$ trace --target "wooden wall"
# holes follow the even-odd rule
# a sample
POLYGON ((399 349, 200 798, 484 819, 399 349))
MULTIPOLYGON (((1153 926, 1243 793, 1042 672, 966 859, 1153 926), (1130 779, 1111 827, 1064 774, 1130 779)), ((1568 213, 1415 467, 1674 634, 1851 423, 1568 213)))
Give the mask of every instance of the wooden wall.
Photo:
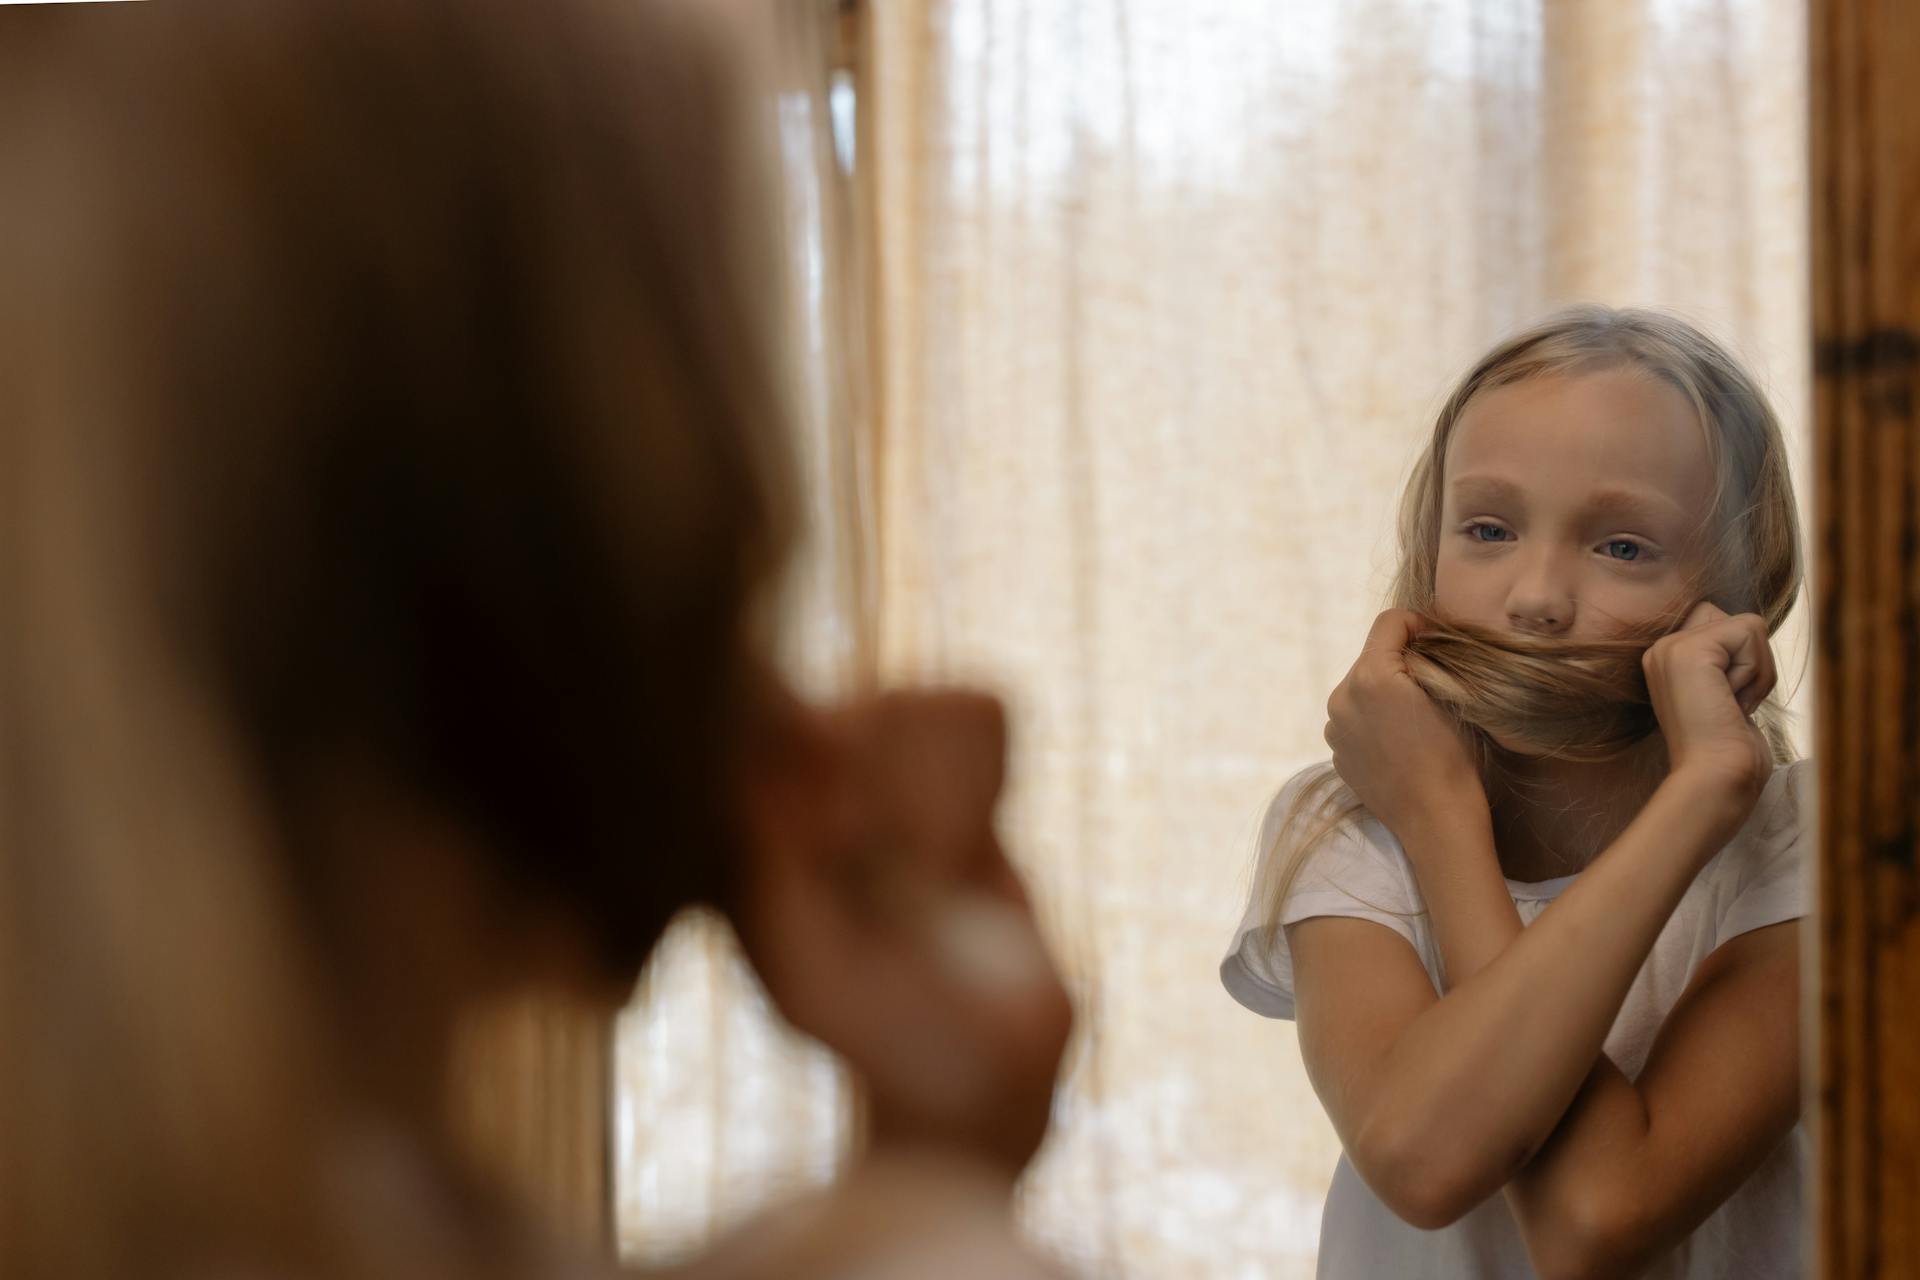
POLYGON ((1812 0, 1811 160, 1816 482, 1814 551, 1821 800, 1819 1047, 1820 1188, 1816 1198, 1821 1272, 1825 1277, 1920 1276, 1920 865, 1915 865, 1920 811, 1920 423, 1915 410, 1920 378, 1920 0, 1812 0))
POLYGON ((451 1083, 454 1128, 483 1172, 526 1206, 533 1216, 583 1248, 612 1254, 610 1154, 611 1022, 604 1010, 573 1006, 532 994, 474 1015, 460 1029, 451 1083))

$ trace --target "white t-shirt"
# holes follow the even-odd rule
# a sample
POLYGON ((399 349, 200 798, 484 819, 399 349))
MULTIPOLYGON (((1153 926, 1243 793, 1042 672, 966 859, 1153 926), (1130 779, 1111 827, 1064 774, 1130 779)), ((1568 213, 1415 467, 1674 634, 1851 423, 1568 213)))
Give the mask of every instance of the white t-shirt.
MULTIPOLYGON (((1810 869, 1804 865, 1812 768, 1804 761, 1777 768, 1746 826, 1696 877, 1670 918, 1627 996, 1603 1047, 1629 1080, 1638 1077, 1664 1020, 1702 961, 1723 942, 1741 933, 1806 915, 1810 869)), ((1262 1016, 1293 1019, 1293 969, 1283 926, 1321 915, 1376 920, 1412 945, 1438 991, 1442 986, 1440 952, 1412 870, 1397 839, 1370 815, 1330 837, 1299 872, 1277 930, 1266 927, 1261 877, 1219 972, 1234 999, 1262 1016)), ((1495 1195, 1448 1228, 1427 1232, 1404 1223, 1371 1192, 1343 1153, 1323 1212, 1318 1270, 1321 1280, 1454 1280, 1535 1276, 1505 1196, 1495 1195)), ((1643 1274, 1656 1280, 1769 1280, 1803 1275, 1803 1180, 1812 1165, 1809 1142, 1803 1124, 1681 1245, 1643 1274)), ((1507 882, 1523 923, 1530 924, 1576 878, 1569 876, 1538 883, 1507 882)), ((1291 780, 1269 806, 1258 846, 1265 858, 1309 770, 1291 780)))

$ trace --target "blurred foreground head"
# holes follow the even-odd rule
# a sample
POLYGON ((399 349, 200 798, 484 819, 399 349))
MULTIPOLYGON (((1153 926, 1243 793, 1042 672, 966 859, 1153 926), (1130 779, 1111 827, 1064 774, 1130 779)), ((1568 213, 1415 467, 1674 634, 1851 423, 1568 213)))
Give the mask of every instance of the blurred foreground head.
MULTIPOLYGON (((0 12, 0 706, 0 1272, 11 1277, 206 1274, 305 1260, 316 1270, 428 1270, 356 1255, 326 1225, 337 1189, 311 1186, 307 1155, 355 1090, 347 1060, 360 999, 385 980, 437 1016, 436 967, 456 929, 422 917, 416 955, 366 885, 420 882, 475 854, 516 899, 550 909, 582 972, 618 991, 677 908, 731 895, 738 865, 727 769, 757 686, 758 599, 789 539, 763 252, 740 106, 712 42, 669 3, 499 0, 170 0, 0 12), (374 933, 388 940, 384 974, 355 972, 374 933)), ((485 907, 453 888, 443 910, 464 921, 485 907)))

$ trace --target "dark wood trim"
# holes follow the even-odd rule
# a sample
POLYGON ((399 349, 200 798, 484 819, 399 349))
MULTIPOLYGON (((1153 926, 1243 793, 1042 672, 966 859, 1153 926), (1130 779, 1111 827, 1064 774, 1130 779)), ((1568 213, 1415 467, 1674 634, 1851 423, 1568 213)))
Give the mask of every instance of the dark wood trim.
POLYGON ((1821 1273, 1829 1278, 1920 1275, 1920 867, 1915 866, 1920 809, 1920 425, 1915 402, 1920 373, 1920 5, 1911 0, 1813 0, 1811 7, 1811 211, 1815 377, 1815 590, 1821 807, 1818 1089, 1820 1173, 1816 1212, 1821 1273))
POLYGON ((457 1138, 483 1175, 518 1202, 535 1219, 574 1243, 611 1258, 613 1246, 611 1154, 611 1019, 606 1010, 530 993, 469 1017, 459 1028, 450 1077, 452 1120, 457 1138))

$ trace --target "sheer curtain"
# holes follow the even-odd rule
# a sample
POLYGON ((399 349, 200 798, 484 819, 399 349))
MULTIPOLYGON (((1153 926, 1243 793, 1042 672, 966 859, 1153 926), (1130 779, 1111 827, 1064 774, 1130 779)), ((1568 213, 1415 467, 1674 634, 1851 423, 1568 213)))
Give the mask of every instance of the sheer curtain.
MULTIPOLYGON (((765 142, 778 177, 770 189, 783 250, 783 277, 768 281, 768 300, 785 314, 796 460, 806 500, 807 531, 791 567, 783 608, 786 667, 803 688, 827 695, 872 676, 869 468, 871 453, 865 413, 865 324, 852 247, 851 27, 835 0, 690 0, 730 27, 766 97, 765 142)), ((680 1259, 768 1199, 826 1181, 844 1160, 852 1139, 854 1105, 844 1074, 829 1055, 779 1024, 723 921, 703 912, 679 921, 660 946, 614 1031, 611 1161, 616 1244, 627 1259, 657 1263, 680 1259)))
MULTIPOLYGON (((868 13, 860 100, 869 337, 847 356, 870 410, 825 425, 856 463, 817 480, 838 528, 852 528, 859 607, 839 616, 871 634, 871 668, 888 677, 983 678, 1009 693, 1015 714, 1014 785, 1003 817, 1082 1002, 1083 1025, 1057 1105, 1056 1133, 1023 1189, 1022 1216, 1036 1237, 1097 1275, 1310 1276, 1318 1211, 1338 1148, 1299 1066, 1291 1029, 1238 1010, 1218 987, 1215 965, 1242 903, 1261 805, 1284 776, 1322 755, 1323 699, 1356 653, 1391 571, 1390 508, 1450 380, 1500 334, 1573 299, 1672 306, 1724 338, 1759 371, 1797 442, 1805 427, 1804 14, 1801 0, 1197 0, 1151 6, 1115 0, 883 0, 868 13)), ((782 1076, 799 1138, 763 1153, 765 1114, 690 1097, 685 1114, 659 1104, 659 1123, 702 1124, 737 1172, 762 1156, 826 1163, 834 1088, 798 1084, 782 1076)), ((622 1141, 622 1236, 660 1238, 666 1219, 628 1194, 675 1158, 648 1141, 622 1141)), ((770 1088, 744 1063, 723 1092, 770 1088)), ((654 1012, 648 1025, 676 1035, 683 1022, 654 1012)), ((629 1064, 621 1106, 645 1088, 629 1064)))

